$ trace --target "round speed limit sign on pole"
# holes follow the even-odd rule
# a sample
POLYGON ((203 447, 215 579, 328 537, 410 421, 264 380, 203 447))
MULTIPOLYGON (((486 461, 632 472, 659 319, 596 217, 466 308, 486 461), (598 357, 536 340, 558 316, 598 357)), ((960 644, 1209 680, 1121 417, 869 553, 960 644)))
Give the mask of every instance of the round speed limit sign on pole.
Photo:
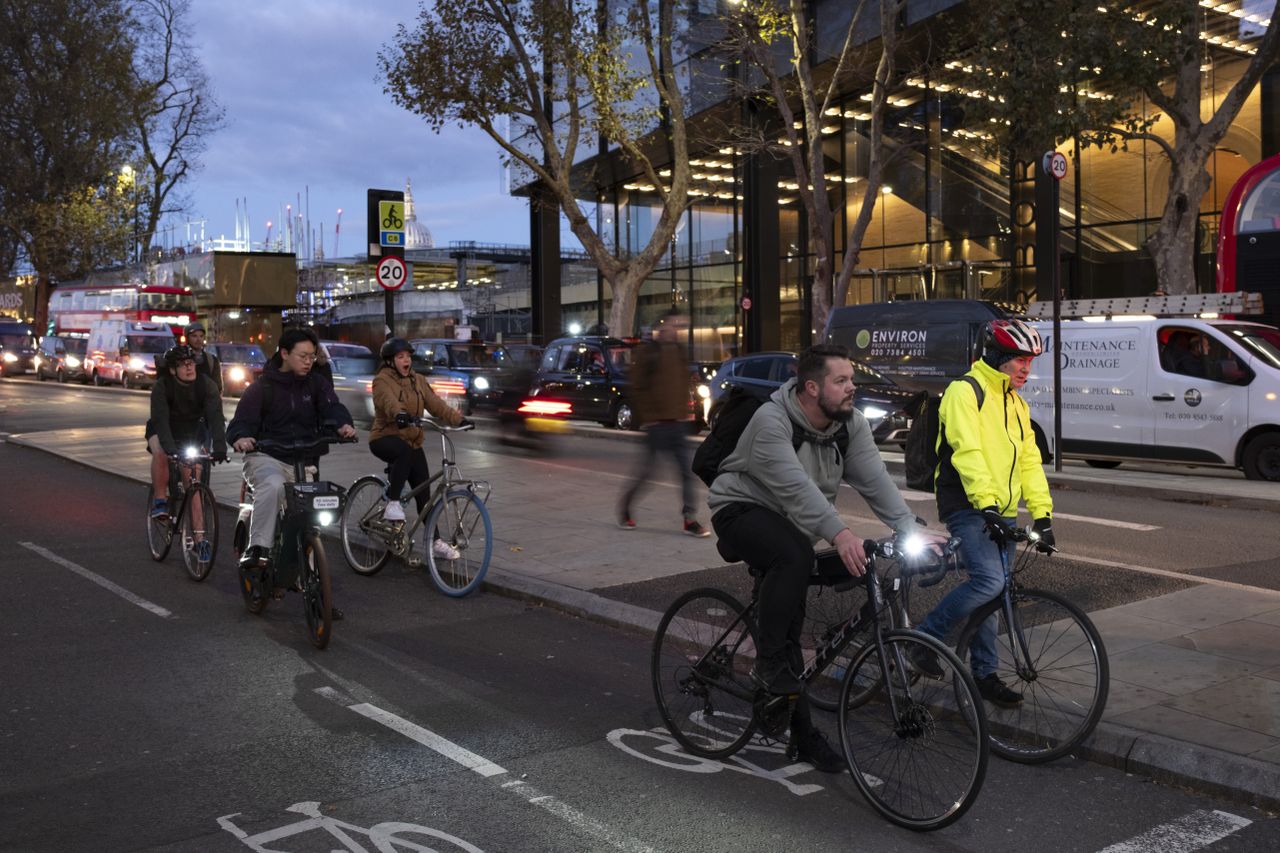
POLYGON ((407 266, 402 258, 395 256, 386 256, 378 264, 376 270, 376 279, 380 286, 387 290, 397 290, 405 283, 407 276, 407 266))
POLYGON ((1056 180, 1062 180, 1066 175, 1068 167, 1068 162, 1066 157, 1060 152, 1054 151, 1045 153, 1043 160, 1043 165, 1046 172, 1056 180))

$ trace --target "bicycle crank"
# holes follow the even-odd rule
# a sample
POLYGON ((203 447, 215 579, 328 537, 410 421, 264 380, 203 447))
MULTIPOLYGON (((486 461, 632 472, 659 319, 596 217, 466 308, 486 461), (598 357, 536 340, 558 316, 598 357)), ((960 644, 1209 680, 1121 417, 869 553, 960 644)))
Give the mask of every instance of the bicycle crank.
POLYGON ((788 727, 799 694, 770 694, 763 690, 758 690, 753 701, 753 712, 763 734, 771 738, 780 738, 788 727))

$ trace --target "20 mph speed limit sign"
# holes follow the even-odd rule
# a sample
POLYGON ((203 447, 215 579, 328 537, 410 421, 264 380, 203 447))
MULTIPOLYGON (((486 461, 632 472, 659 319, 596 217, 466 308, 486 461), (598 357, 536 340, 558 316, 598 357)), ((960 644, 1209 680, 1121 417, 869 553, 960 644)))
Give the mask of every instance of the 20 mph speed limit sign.
POLYGON ((402 258, 395 256, 386 256, 378 264, 376 270, 376 279, 380 286, 387 290, 397 290, 405 283, 407 276, 407 266, 402 258))

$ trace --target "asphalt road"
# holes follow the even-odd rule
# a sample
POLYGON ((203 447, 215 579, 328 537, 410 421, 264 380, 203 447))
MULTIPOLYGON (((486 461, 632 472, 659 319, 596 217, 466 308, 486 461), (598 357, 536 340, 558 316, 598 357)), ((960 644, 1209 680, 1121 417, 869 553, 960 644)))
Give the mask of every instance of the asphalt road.
MULTIPOLYGON (((441 597, 422 573, 397 572, 361 579, 334 563, 335 597, 348 613, 328 650, 315 652, 305 640, 300 599, 291 595, 259 617, 245 614, 229 563, 222 560, 205 584, 189 582, 175 557, 157 565, 145 554, 140 486, 25 448, 0 443, 0 549, 8 585, 0 667, 0 851, 374 850, 393 831, 421 846, 382 849, 553 851, 1006 850, 1280 850, 1280 822, 1267 815, 1069 758, 1044 768, 992 761, 981 798, 962 822, 927 837, 898 830, 874 815, 845 775, 828 776, 787 762, 775 749, 753 747, 726 763, 695 760, 673 752, 654 707, 648 676, 648 638, 482 592, 459 601, 441 597)), ((109 393, 63 405, 24 402, 0 382, 0 431, 25 431, 35 424, 130 422, 109 393)), ((626 466, 628 449, 605 442, 576 442, 555 464, 626 466)), ((1133 512, 1150 510, 1168 536, 1188 535, 1168 513, 1129 499, 1133 512)), ((1129 560, 1152 559, 1147 552, 1106 542, 1129 560)), ((1247 526, 1248 520, 1227 512, 1222 522, 1247 526)), ((511 465, 539 463, 513 454, 511 465)))

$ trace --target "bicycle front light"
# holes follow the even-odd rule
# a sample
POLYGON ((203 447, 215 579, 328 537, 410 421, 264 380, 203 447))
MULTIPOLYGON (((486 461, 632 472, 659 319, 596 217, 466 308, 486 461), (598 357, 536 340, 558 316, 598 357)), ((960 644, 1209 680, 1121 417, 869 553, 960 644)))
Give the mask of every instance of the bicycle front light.
POLYGON ((246 378, 246 373, 243 367, 235 366, 228 371, 229 378, 234 382, 243 382, 246 378))
POLYGON ((332 512, 322 511, 317 514, 317 521, 322 526, 327 526, 333 523, 334 519, 334 515, 332 512))
POLYGON ((196 459, 199 455, 199 448, 192 446, 186 448, 184 454, 187 459, 196 459))
POLYGON ((905 538, 901 544, 900 549, 906 558, 916 558, 921 556, 925 553, 927 546, 923 538, 917 535, 912 535, 905 538))

